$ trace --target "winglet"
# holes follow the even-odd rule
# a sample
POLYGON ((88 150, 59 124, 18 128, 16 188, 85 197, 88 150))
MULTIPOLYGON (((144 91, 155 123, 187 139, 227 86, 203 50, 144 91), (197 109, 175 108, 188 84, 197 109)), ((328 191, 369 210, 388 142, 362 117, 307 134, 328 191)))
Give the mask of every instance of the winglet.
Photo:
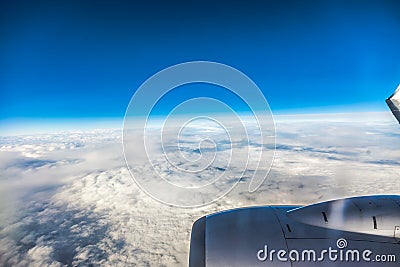
POLYGON ((399 123, 400 123, 400 85, 399 85, 394 93, 387 99, 386 98, 386 102, 393 114, 399 123))

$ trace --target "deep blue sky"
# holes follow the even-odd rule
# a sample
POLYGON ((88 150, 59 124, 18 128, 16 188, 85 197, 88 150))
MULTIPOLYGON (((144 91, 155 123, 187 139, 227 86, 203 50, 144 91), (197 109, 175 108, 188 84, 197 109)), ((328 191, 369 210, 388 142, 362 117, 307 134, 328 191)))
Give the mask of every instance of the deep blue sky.
POLYGON ((31 1, 6 0, 0 2, 0 119, 27 118, 81 118, 122 117, 133 93, 147 78, 164 68, 182 62, 197 60, 210 60, 230 65, 242 71, 255 81, 265 94, 273 111, 279 113, 364 110, 373 111, 385 109, 384 98, 390 95, 400 81, 400 1, 330 1, 326 0, 314 1, 221 1, 217 4, 212 1, 145 1, 141 3, 113 1, 31 1))

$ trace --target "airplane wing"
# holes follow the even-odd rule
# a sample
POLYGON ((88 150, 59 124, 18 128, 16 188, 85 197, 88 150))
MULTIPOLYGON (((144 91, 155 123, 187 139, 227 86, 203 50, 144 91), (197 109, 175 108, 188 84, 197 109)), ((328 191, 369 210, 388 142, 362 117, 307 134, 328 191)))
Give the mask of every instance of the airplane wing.
MULTIPOLYGON (((400 256, 400 196, 367 196, 348 198, 329 201, 306 206, 267 206, 243 208, 225 211, 205 216, 197 220, 192 227, 189 261, 189 267, 233 266, 309 267, 360 266, 399 266, 400 256)), ((385 101, 400 124, 400 85, 395 92, 385 101)))
POLYGON ((192 229, 189 262, 189 267, 248 267, 264 266, 277 267, 332 267, 343 266, 350 267, 379 266, 398 267, 400 259, 400 196, 385 196, 366 196, 334 200, 301 207, 279 206, 265 206, 235 209, 205 216, 195 222, 192 229))
POLYGON ((386 98, 386 102, 393 114, 396 118, 399 123, 400 123, 400 85, 399 85, 395 92, 387 99, 386 98))

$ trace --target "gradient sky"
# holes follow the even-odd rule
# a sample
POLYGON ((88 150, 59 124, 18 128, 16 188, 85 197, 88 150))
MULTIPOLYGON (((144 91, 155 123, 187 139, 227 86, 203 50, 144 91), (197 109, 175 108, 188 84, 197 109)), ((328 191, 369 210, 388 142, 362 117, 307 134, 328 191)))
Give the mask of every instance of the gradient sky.
POLYGON ((386 110, 384 99, 390 95, 400 82, 400 1, 330 1, 326 0, 312 1, 217 1, 145 1, 141 2, 103 1, 23 1, 8 0, 0 2, 0 119, 75 118, 85 118, 122 117, 133 93, 147 78, 166 67, 179 63, 196 60, 209 60, 231 65, 248 75, 263 91, 274 113, 317 112, 346 112, 355 110, 370 111, 386 110))

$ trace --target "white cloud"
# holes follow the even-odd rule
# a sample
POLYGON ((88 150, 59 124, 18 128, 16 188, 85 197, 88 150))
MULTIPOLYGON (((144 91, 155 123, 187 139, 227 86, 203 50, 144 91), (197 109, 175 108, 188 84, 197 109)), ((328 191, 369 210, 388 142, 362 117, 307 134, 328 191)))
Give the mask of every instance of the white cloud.
MULTIPOLYGON (((395 194, 399 192, 398 178, 400 158, 400 127, 390 120, 361 121, 350 123, 351 119, 309 120, 305 123, 299 118, 277 120, 277 148, 275 161, 269 177, 256 193, 247 193, 248 181, 254 166, 250 166, 242 181, 234 191, 212 205, 195 209, 186 209, 170 207, 157 202, 142 192, 132 180, 125 165, 122 153, 120 131, 109 130, 23 137, 2 137, 0 143, 0 192, 2 205, 0 211, 0 263, 18 266, 52 266, 100 264, 106 266, 187 266, 190 231, 193 221, 206 214, 230 208, 252 205, 285 204, 303 204, 347 196, 371 194, 395 194)), ((152 167, 142 154, 140 173, 145 176, 152 172, 152 167)), ((168 175, 174 176, 174 172, 160 158, 158 169, 168 175)), ((237 167, 231 165, 227 171, 232 178, 240 173, 237 167)), ((204 174, 214 174, 210 170, 204 174)))

